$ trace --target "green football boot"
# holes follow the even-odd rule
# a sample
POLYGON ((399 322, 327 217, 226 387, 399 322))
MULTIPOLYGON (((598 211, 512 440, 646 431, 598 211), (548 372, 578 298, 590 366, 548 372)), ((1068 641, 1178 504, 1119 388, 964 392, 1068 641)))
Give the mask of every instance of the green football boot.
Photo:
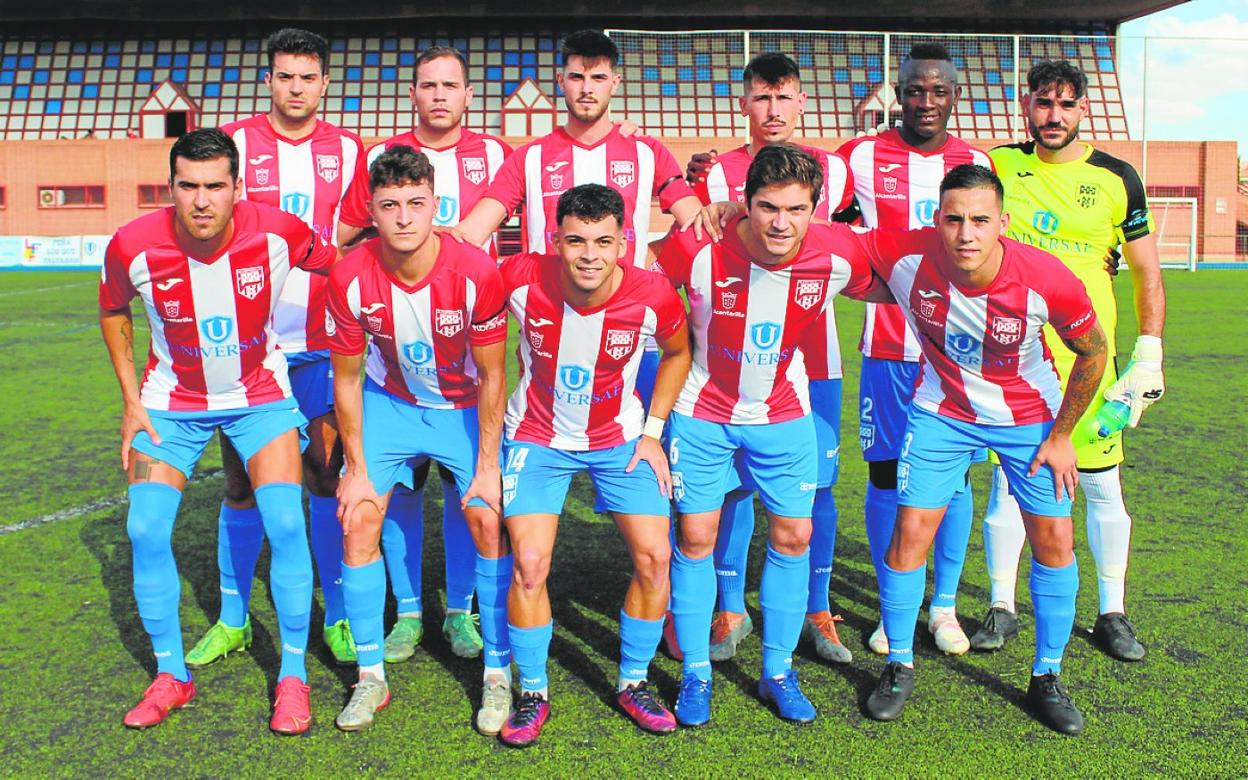
POLYGON ((383 647, 384 659, 386 663, 397 663, 408 659, 414 654, 416 647, 421 641, 423 637, 423 623, 422 618, 412 617, 399 617, 391 631, 385 638, 383 647))
POLYGON ((453 654, 463 658, 476 658, 482 651, 484 645, 477 626, 480 619, 478 615, 464 612, 447 613, 442 628, 444 636, 450 644, 453 654))
POLYGON ((238 652, 249 648, 253 640, 253 634, 249 616, 245 620, 244 626, 240 628, 230 627, 219 621, 213 625, 185 656, 185 664, 190 668, 201 668, 224 658, 231 653, 238 652))
POLYGON ((337 665, 342 666, 354 665, 357 661, 357 653, 348 620, 344 619, 323 628, 323 639, 325 644, 331 652, 337 665))

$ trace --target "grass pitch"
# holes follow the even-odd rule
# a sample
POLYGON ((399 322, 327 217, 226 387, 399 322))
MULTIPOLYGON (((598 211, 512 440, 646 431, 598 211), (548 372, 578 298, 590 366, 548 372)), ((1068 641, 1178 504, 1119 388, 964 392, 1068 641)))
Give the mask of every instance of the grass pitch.
MULTIPOLYGON (((805 728, 781 723, 752 693, 760 664, 760 639, 748 638, 736 660, 715 667, 715 722, 660 739, 639 733, 613 706, 618 610, 629 575, 625 551, 608 519, 594 515, 587 483, 577 481, 562 521, 551 586, 556 624, 551 661, 552 720, 535 748, 516 752, 474 733, 469 722, 480 694, 480 666, 454 657, 440 635, 441 523, 426 522, 426 640, 413 660, 387 669, 395 700, 368 733, 347 735, 332 728, 355 671, 333 667, 315 628, 308 658, 315 724, 308 737, 282 740, 266 730, 277 666, 277 623, 263 583, 254 589, 254 649, 198 672, 198 701, 153 731, 131 732, 119 722, 153 675, 154 665, 133 601, 117 436, 119 396, 96 326, 94 274, 0 274, 0 496, 0 626, 0 725, 5 776, 315 776, 363 771, 385 775, 611 777, 651 775, 1053 776, 1248 775, 1248 546, 1243 528, 1248 503, 1240 452, 1248 438, 1248 413, 1239 403, 1248 384, 1244 272, 1168 272, 1167 396, 1129 437, 1124 486, 1135 525, 1128 603, 1150 656, 1131 666, 1108 659, 1086 639, 1096 611, 1095 569, 1084 540, 1081 506, 1076 509, 1077 554, 1081 571, 1079 609, 1063 675, 1089 723, 1082 737, 1063 738, 1037 723, 1020 707, 1029 672, 1033 622, 1022 572, 1023 635, 999 654, 944 657, 920 628, 918 688, 901 723, 877 724, 860 715, 859 704, 884 663, 863 646, 877 619, 877 598, 861 518, 865 472, 854 437, 860 306, 839 298, 837 304, 846 364, 843 469, 836 493, 841 516, 832 596, 854 663, 827 667, 803 644, 795 661, 820 718, 805 728)), ((186 495, 173 541, 182 576, 181 613, 187 647, 216 619, 218 603, 215 567, 216 508, 222 486, 212 445, 186 495)), ((968 634, 988 606, 979 522, 972 534, 959 605, 968 634)), ((679 664, 660 656, 652 676, 667 701, 674 699, 679 664)), ((1125 331, 1119 347, 1129 352, 1134 332, 1129 277, 1117 281, 1125 331)), ((749 602, 757 623, 757 585, 764 541, 761 521, 751 560, 749 602)), ((974 474, 980 516, 987 491, 987 470, 974 474)), ((438 517, 437 500, 428 498, 425 516, 438 517)))

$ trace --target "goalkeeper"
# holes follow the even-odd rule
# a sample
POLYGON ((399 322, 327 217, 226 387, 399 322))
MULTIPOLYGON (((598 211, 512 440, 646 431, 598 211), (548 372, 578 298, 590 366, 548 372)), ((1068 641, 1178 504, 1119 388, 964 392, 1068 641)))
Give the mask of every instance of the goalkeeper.
MULTIPOLYGON (((1089 110, 1086 74, 1067 62, 1040 62, 1030 70, 1024 108, 1032 141, 1000 147, 989 153, 1005 186, 1005 207, 1011 215, 1008 236, 1056 254, 1083 281, 1108 340, 1110 357, 1115 355, 1116 302, 1103 261, 1120 243, 1133 278, 1139 331, 1131 361, 1119 376, 1114 363, 1107 367, 1098 396, 1088 408, 1076 432, 1079 479, 1086 497, 1087 535, 1098 573, 1099 611, 1092 639, 1111 656, 1124 661, 1142 660, 1146 651, 1125 615, 1124 594, 1132 522, 1123 501, 1119 466, 1124 458, 1121 431, 1103 439, 1087 435, 1089 423, 1106 401, 1121 400, 1131 407, 1129 427, 1138 425, 1142 412, 1164 394, 1161 339, 1165 315, 1165 298, 1153 224, 1140 178, 1131 165, 1078 140, 1079 124, 1089 110)), ((982 628, 971 639, 972 649, 996 650, 1019 631, 1014 600, 1018 562, 1025 536, 1018 506, 998 465, 983 529, 992 603, 982 628)), ((1064 387, 1075 357, 1050 330, 1046 338, 1064 387)))

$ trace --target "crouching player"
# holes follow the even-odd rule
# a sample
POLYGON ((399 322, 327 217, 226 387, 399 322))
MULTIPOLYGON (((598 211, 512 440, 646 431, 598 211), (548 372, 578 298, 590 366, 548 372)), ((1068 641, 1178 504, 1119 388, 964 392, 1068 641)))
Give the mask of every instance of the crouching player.
POLYGON ((282 286, 293 267, 326 274, 337 254, 296 217, 264 205, 240 201, 239 156, 233 140, 215 128, 187 133, 170 150, 170 184, 175 205, 132 221, 117 231, 107 250, 99 294, 101 330, 123 395, 121 458, 129 477, 127 531, 132 545, 135 600, 157 660, 157 677, 123 721, 131 728, 153 727, 197 695, 184 660, 179 613, 180 581, 170 542, 183 488, 206 445, 218 428, 231 441, 245 464, 272 553, 270 587, 280 626, 281 662, 270 729, 279 734, 304 733, 311 723, 304 661, 314 580, 301 499, 301 438, 306 422, 292 396, 286 361, 269 326, 282 286), (136 381, 130 301, 141 297, 152 333, 151 350, 141 385, 136 381))
POLYGON ((503 487, 504 515, 517 562, 508 605, 509 633, 521 684, 520 702, 499 736, 510 746, 527 746, 536 740, 550 715, 546 667, 553 626, 547 584, 559 517, 572 476, 587 470, 597 493, 596 510, 610 512, 628 546, 634 570, 620 616, 619 707, 643 729, 661 734, 675 730, 675 719, 647 684, 648 668, 660 639, 669 591, 669 499, 672 484, 659 436, 691 363, 683 304, 664 277, 628 263, 623 199, 615 190, 599 184, 574 186, 558 198, 554 244, 557 255, 521 254, 507 259, 501 267, 510 310, 520 324, 520 380, 507 405, 503 487), (635 386, 646 342, 653 335, 662 351, 648 416, 635 386))
POLYGON ((494 261, 478 248, 443 238, 431 230, 439 205, 434 193, 434 170, 424 155, 400 144, 376 157, 369 169, 369 211, 379 235, 345 257, 330 279, 329 305, 336 402, 346 465, 338 492, 343 533, 343 592, 359 660, 359 682, 336 722, 342 730, 361 730, 372 724, 375 712, 390 702, 383 661, 383 618, 387 573, 378 548, 386 506, 397 483, 411 479, 413 466, 433 458, 453 472, 476 549, 475 566, 485 648, 485 683, 476 728, 485 733, 496 734, 510 711, 510 657, 505 629, 505 603, 511 568, 498 518, 501 479, 498 462, 505 391, 504 371, 506 324, 503 289, 494 261), (365 361, 368 336, 373 344, 365 361))
POLYGON ((913 641, 925 583, 925 559, 946 508, 977 449, 987 447, 998 454, 1012 494, 1017 497, 1032 550, 1031 589, 1036 618, 1036 648, 1027 700, 1040 721, 1060 732, 1074 734, 1082 729, 1083 719, 1057 677, 1073 624, 1078 575, 1072 548, 1071 502, 1078 479, 1071 433, 1095 393, 1106 363, 1106 340, 1082 284, 1055 256, 1003 237, 1010 217, 1002 211, 1003 189, 997 175, 980 166, 962 164, 948 173, 941 184, 936 229, 906 233, 877 231, 860 238, 872 264, 886 280, 921 345, 925 363, 909 414, 898 469, 898 518, 879 578, 881 611, 889 645, 888 663, 866 704, 867 715, 878 720, 896 720, 914 687, 913 641), (1076 356, 1064 395, 1041 329, 1047 322, 1076 356))
POLYGON ((696 726, 709 722, 711 697, 710 636, 717 581, 712 559, 725 492, 732 486, 734 457, 739 453, 762 498, 771 533, 759 592, 763 616, 763 670, 758 685, 760 698, 773 704, 782 718, 802 722, 813 720, 816 710, 801 690, 790 662, 807 614, 812 506, 819 481, 817 439, 801 343, 837 292, 860 296, 883 292, 865 259, 849 262, 843 256, 857 247, 847 226, 811 224, 825 178, 821 164, 807 151, 784 143, 758 149, 745 177, 746 214, 727 223, 719 243, 695 240, 691 233, 672 233, 659 256, 659 264, 675 286, 687 289, 695 350, 694 363, 671 417, 669 455, 679 516, 679 548, 672 553, 672 612, 685 667, 675 714, 683 725, 696 726))

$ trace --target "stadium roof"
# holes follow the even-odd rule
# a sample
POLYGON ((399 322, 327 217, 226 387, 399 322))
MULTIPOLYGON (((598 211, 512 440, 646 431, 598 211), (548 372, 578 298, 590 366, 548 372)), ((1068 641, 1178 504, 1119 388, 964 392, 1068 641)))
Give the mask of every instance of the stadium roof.
POLYGON ((466 16, 498 22, 519 21, 579 20, 598 26, 689 27, 691 23, 707 28, 740 26, 744 19, 764 28, 904 29, 959 22, 980 32, 985 26, 1005 29, 1054 22, 1113 25, 1182 3, 1187 0, 1071 0, 1057 5, 1029 0, 875 0, 869 3, 834 0, 815 7, 809 0, 771 0, 728 4, 717 12, 703 0, 653 0, 610 4, 608 15, 599 4, 561 0, 530 0, 524 4, 509 0, 475 0, 453 5, 459 13, 447 14, 448 4, 399 0, 306 1, 293 0, 218 0, 210 5, 162 0, 78 0, 58 3, 41 0, 0 0, 0 22, 38 22, 70 20, 163 22, 204 24, 208 19, 230 22, 256 20, 320 22, 339 21, 355 23, 372 19, 462 19, 466 16))

